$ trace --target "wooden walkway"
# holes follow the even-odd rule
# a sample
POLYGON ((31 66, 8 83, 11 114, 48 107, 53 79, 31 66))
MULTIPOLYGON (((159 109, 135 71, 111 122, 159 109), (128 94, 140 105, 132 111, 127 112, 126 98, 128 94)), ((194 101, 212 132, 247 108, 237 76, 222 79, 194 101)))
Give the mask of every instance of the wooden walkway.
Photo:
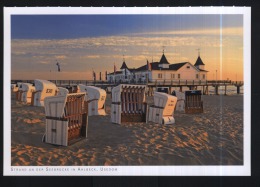
MULTIPOLYGON (((219 87, 223 87, 225 88, 224 95, 227 95, 227 87, 230 86, 235 86, 237 90, 237 94, 240 94, 240 87, 244 85, 244 81, 219 80, 208 80, 204 81, 198 80, 158 80, 151 82, 142 82, 138 81, 134 82, 122 82, 122 81, 114 83, 114 82, 103 81, 83 80, 49 80, 54 83, 58 86, 64 87, 71 86, 79 84, 82 84, 90 86, 96 86, 106 90, 109 92, 111 91, 111 88, 120 84, 130 84, 147 85, 148 87, 148 92, 152 92, 155 89, 157 89, 161 87, 168 88, 168 92, 172 94, 173 88, 174 88, 178 87, 180 91, 182 91, 184 87, 188 87, 190 90, 197 89, 200 87, 202 88, 202 93, 205 95, 209 94, 209 86, 214 87, 214 92, 217 96, 219 93, 219 87)), ((12 83, 23 82, 30 83, 34 83, 34 80, 12 80, 12 83)))
POLYGON ((208 95, 209 91, 209 86, 211 86, 215 88, 215 94, 218 95, 219 93, 219 87, 223 87, 225 88, 224 95, 227 95, 227 87, 230 86, 235 86, 237 89, 237 94, 240 94, 240 87, 244 85, 244 82, 242 81, 232 81, 228 80, 208 81, 203 81, 187 80, 183 81, 179 80, 180 81, 157 81, 150 83, 147 84, 150 90, 151 88, 151 91, 154 87, 158 88, 159 87, 168 87, 170 93, 172 92, 172 88, 177 87, 178 87, 181 92, 183 89, 183 87, 187 87, 191 90, 197 90, 198 86, 202 87, 202 92, 204 95, 208 95))

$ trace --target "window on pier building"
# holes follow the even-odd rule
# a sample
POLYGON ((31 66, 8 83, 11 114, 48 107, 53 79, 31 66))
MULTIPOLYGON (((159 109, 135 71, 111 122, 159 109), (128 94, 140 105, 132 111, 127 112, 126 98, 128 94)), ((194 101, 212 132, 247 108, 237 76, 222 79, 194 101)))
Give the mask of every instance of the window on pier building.
POLYGON ((161 79, 162 77, 162 73, 158 73, 158 78, 161 79))
POLYGON ((196 79, 199 79, 199 74, 196 74, 196 79))
POLYGON ((182 78, 181 77, 180 73, 179 75, 178 73, 178 79, 182 78))
POLYGON ((175 74, 171 74, 171 79, 175 79, 175 74))
POLYGON ((205 79, 205 74, 203 74, 203 79, 205 79))

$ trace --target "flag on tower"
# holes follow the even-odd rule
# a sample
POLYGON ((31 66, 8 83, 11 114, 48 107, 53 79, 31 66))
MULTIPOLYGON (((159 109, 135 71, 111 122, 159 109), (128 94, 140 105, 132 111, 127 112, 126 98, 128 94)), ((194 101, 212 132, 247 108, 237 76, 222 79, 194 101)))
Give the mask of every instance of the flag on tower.
POLYGON ((151 65, 147 59, 147 70, 151 70, 151 65))
POLYGON ((117 69, 115 65, 114 63, 114 75, 117 69))

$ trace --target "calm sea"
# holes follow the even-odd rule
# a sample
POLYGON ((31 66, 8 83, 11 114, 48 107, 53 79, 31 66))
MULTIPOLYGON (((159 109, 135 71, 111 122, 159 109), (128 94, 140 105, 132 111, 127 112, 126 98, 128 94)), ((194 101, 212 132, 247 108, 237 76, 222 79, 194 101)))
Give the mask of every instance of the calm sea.
MULTIPOLYGON (((237 88, 234 86, 227 86, 227 94, 230 95, 237 95, 237 88)), ((219 87, 219 94, 224 94, 225 92, 225 87, 223 86, 224 87, 219 87)), ((210 87, 209 92, 209 94, 214 94, 215 92, 213 87, 210 87)), ((244 93, 243 86, 241 86, 240 89, 240 94, 243 94, 244 93)))

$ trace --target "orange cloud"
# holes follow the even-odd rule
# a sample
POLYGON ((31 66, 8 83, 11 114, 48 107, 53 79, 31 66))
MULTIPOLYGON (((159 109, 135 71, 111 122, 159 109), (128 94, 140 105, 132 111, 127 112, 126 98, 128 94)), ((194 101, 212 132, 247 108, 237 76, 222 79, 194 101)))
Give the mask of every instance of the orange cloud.
POLYGON ((196 29, 188 30, 170 31, 154 32, 140 33, 136 33, 134 34, 140 35, 140 34, 144 35, 146 34, 159 35, 157 34, 164 35, 222 35, 220 34, 225 35, 243 35, 243 28, 241 27, 232 27, 230 28, 223 28, 205 29, 196 29))

